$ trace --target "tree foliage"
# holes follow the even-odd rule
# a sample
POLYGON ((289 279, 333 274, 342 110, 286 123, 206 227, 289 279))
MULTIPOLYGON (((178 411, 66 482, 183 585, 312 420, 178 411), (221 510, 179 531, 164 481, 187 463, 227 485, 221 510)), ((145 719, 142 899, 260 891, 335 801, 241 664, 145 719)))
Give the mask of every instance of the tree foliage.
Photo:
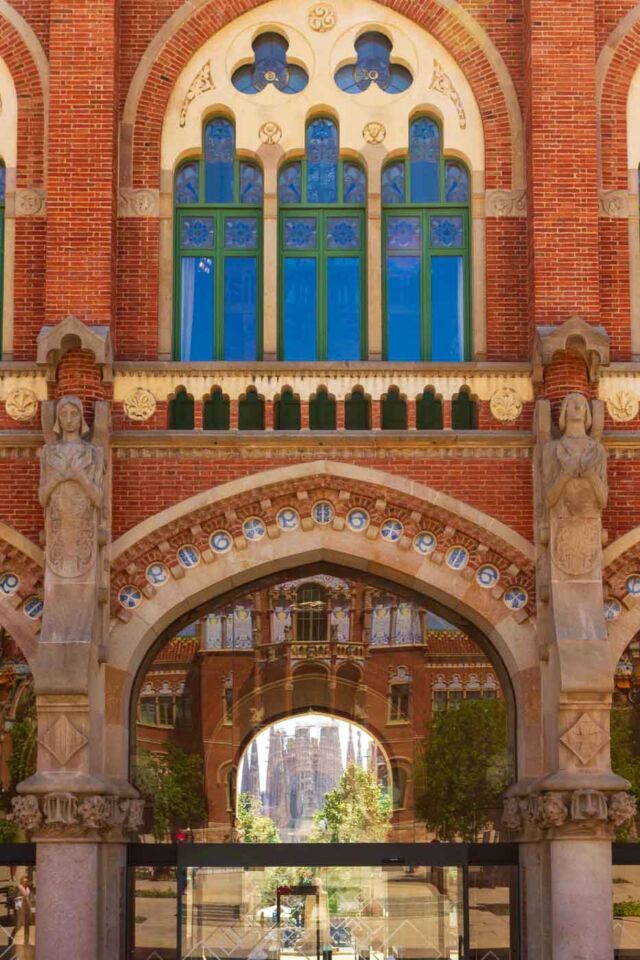
POLYGON ((457 709, 448 709, 435 713, 424 740, 422 754, 417 765, 415 781, 415 812, 441 840, 461 839, 467 842, 476 841, 480 831, 489 825, 491 810, 499 805, 509 777, 506 712, 504 701, 494 700, 462 701, 457 709))
POLYGON ((262 813, 262 806, 259 798, 249 793, 241 793, 238 802, 238 810, 237 823, 243 843, 280 843, 280 838, 277 826, 272 819, 262 813))
POLYGON ((352 842, 382 842, 386 840, 391 820, 391 801, 372 774, 352 762, 347 766, 335 788, 326 794, 323 807, 313 815, 314 829, 310 839, 315 842, 347 843, 352 842))
MULTIPOLYGON (((628 707, 614 707, 611 712, 610 723, 610 733, 611 767, 614 772, 628 780, 631 785, 631 791, 638 801, 640 807, 640 758, 637 754, 634 727, 634 711, 628 707)), ((619 841, 629 839, 636 834, 635 825, 631 832, 628 827, 618 830, 616 837, 619 841)))
POLYGON ((10 792, 14 794, 17 784, 33 775, 36 771, 37 753, 37 726, 35 696, 31 684, 20 698, 15 719, 10 730, 11 748, 11 754, 7 762, 10 779, 10 792))
POLYGON ((150 804, 152 812, 152 832, 156 841, 161 842, 174 835, 178 828, 184 826, 190 827, 203 821, 206 815, 204 796, 203 767, 202 760, 198 755, 190 754, 170 741, 165 756, 158 757, 145 750, 140 751, 137 762, 135 782, 141 794, 150 804))

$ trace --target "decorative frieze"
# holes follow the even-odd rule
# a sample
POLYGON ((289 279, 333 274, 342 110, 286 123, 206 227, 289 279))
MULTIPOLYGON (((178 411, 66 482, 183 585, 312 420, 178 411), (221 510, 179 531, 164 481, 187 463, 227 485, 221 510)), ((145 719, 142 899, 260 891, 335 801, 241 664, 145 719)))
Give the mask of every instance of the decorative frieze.
POLYGON ((113 795, 80 795, 67 792, 56 792, 40 796, 31 794, 13 797, 11 820, 29 836, 35 839, 94 839, 97 835, 104 839, 126 840, 137 834, 142 825, 145 801, 138 797, 124 797, 113 795))
POLYGON ((542 830, 551 830, 574 826, 595 828, 604 824, 616 830, 631 823, 636 816, 637 802, 633 795, 624 791, 610 793, 588 788, 565 791, 547 791, 522 797, 511 796, 504 800, 503 823, 506 828, 519 833, 529 824, 542 830))

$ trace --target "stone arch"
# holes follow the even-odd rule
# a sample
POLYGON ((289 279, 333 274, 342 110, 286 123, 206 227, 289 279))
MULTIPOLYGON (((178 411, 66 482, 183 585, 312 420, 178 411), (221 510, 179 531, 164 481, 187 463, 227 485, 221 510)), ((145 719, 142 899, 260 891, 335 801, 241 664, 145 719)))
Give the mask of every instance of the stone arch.
POLYGON ((218 486, 146 520, 117 540, 113 547, 112 631, 106 648, 107 726, 113 775, 125 775, 128 746, 128 704, 135 676, 155 642, 182 617, 185 621, 214 598, 277 573, 323 562, 362 572, 426 596, 483 636, 501 663, 513 689, 518 717, 518 745, 522 770, 536 771, 541 758, 533 731, 538 723, 537 710, 538 654, 533 623, 534 554, 532 544, 495 519, 426 486, 372 469, 325 460, 271 470, 218 486), (486 561, 500 570, 501 584, 492 590, 483 589, 475 579, 475 570, 486 561), (514 613, 505 604, 503 591, 516 583, 529 593, 528 606, 514 613), (388 542, 380 534, 386 514, 401 519, 405 529, 399 542, 388 542), (186 570, 176 559, 176 551, 187 542, 201 554, 198 564, 186 570), (166 582, 157 589, 145 582, 145 572, 150 564, 162 563, 167 572, 166 582), (368 510, 370 522, 366 531, 354 532, 348 523, 350 509, 368 510), (320 499, 332 504, 333 522, 322 524, 313 520, 312 508, 320 499), (416 538, 424 528, 436 531, 436 543, 427 556, 416 549, 416 538), (277 515, 287 504, 295 510, 299 519, 295 529, 279 529, 277 515), (252 542, 241 533, 247 518, 259 519, 265 533, 252 542), (216 530, 228 530, 229 548, 217 554, 208 542, 216 530), (467 563, 458 573, 448 565, 456 548, 466 552, 467 563), (135 606, 126 610, 117 599, 124 589, 123 602, 135 592, 135 606))
POLYGON ((611 672, 612 678, 615 667, 628 645, 640 629, 640 604, 637 599, 629 594, 626 583, 630 576, 640 571, 640 526, 628 531, 607 547, 603 554, 603 577, 607 593, 605 602, 610 601, 614 603, 614 619, 610 620, 608 628, 612 662, 611 672))
POLYGON ((37 641, 38 621, 26 617, 24 603, 31 597, 41 595, 43 568, 43 551, 23 535, 5 523, 0 522, 0 576, 5 573, 14 573, 19 579, 19 586, 9 595, 0 592, 0 626, 7 631, 18 645, 28 662, 32 664, 37 651, 37 641))
MULTIPOLYGON (((170 94, 181 71, 206 37, 212 36, 233 19, 260 6, 264 0, 243 0, 232 9, 223 8, 213 0, 197 0, 184 4, 166 21, 149 44, 139 63, 130 85, 123 110, 121 155, 125 158, 120 187, 158 187, 160 139, 161 128, 170 94)), ((480 107, 488 145, 487 185, 504 189, 525 187, 523 124, 521 111, 514 85, 503 57, 480 23, 455 0, 431 0, 412 17, 402 0, 383 0, 382 5, 399 12, 439 40, 453 56, 468 79, 480 107)))

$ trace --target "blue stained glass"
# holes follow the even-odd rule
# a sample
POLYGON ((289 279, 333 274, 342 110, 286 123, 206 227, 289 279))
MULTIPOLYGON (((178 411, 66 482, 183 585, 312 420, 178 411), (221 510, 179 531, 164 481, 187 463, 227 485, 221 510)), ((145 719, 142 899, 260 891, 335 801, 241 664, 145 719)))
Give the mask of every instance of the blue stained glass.
POLYGON ((287 257, 284 264, 284 342, 283 359, 289 361, 315 360, 317 356, 316 335, 317 272, 316 258, 296 257, 287 257))
POLYGON ((421 268, 420 257, 400 256, 388 256, 387 261, 387 359, 394 361, 419 361, 421 357, 421 306, 420 302, 421 268))
POLYGON ((327 359, 332 360, 359 360, 361 356, 361 304, 360 257, 329 257, 327 264, 327 294, 328 330, 327 359))
POLYGON ((464 257, 439 256, 431 258, 431 359, 435 361, 462 361, 464 357, 464 257))
POLYGON ((358 164, 348 163, 344 163, 343 168, 343 202, 353 204, 364 204, 366 200, 366 178, 364 170, 358 164))
POLYGON ((180 167, 176 175, 175 188, 175 199, 178 204, 199 203, 199 166, 198 162, 189 162, 180 167))
POLYGON ((204 134, 205 174, 205 203, 231 203, 234 199, 234 171, 235 149, 235 133, 233 125, 227 120, 222 118, 218 118, 211 121, 206 125, 204 134))
POLYGON ((241 203, 252 204, 261 204, 263 200, 263 178, 262 171, 257 165, 243 162, 239 166, 239 199, 241 203))
POLYGON ((288 41, 280 34, 268 32, 257 37, 253 44, 255 57, 253 64, 244 65, 234 72, 232 81, 237 90, 247 94, 256 94, 270 84, 280 91, 291 95, 305 88, 308 82, 308 75, 302 67, 287 62, 288 41))
POLYGON ((358 217, 338 218, 329 217, 327 223, 327 245, 329 249, 357 249, 360 245, 360 221, 358 217))
POLYGON ((387 219, 387 247, 391 250, 411 250, 420 249, 421 245, 421 225, 419 217, 406 217, 394 216, 387 219))
POLYGON ((393 44, 385 35, 375 32, 367 32, 359 37, 354 44, 357 56, 356 61, 345 65, 337 70, 334 79, 339 88, 350 94, 358 94, 366 90, 373 82, 383 90, 390 93, 397 93, 407 89, 412 84, 412 75, 405 67, 391 62, 390 56, 393 44))
POLYGON ((406 195, 405 178, 405 165, 404 161, 388 164, 384 169, 382 173, 382 200, 384 204, 393 203, 404 203, 406 195))
POLYGON ((255 249, 257 245, 257 219, 254 217, 229 217, 225 219, 225 247, 237 249, 255 249))
POLYGON ((307 202, 312 203, 335 203, 338 199, 337 181, 338 159, 338 133, 336 124, 332 120, 321 118, 310 123, 307 129, 307 202))
POLYGON ((431 217, 431 246, 443 248, 462 247, 464 242, 463 222, 462 217, 431 217))
POLYGON ((301 202, 302 196, 302 168, 301 163, 297 162, 284 167, 279 176, 279 200, 280 204, 296 204, 301 202))
POLYGON ((445 201, 453 203, 467 203, 469 199, 469 183, 468 172, 461 164, 448 161, 445 166, 445 201))
POLYGON ((214 355, 213 348, 214 306, 214 263, 212 258, 182 257, 181 262, 181 361, 198 360, 212 360, 214 355))
POLYGON ((285 231, 284 244, 286 249, 314 249, 316 246, 317 228, 317 222, 315 217, 309 217, 305 218, 297 217, 287 217, 284 225, 285 231))
POLYGON ((258 291, 257 272, 257 259, 253 257, 230 257, 225 260, 224 295, 224 360, 257 360, 257 295, 258 291))
POLYGON ((205 248, 209 249, 213 247, 214 239, 214 223, 213 218, 207 217, 188 217, 181 220, 181 245, 186 248, 205 248))
POLYGON ((411 182, 411 202, 440 202, 440 181, 439 177, 440 159, 440 132, 436 122, 426 117, 422 117, 412 122, 410 128, 410 160, 411 182))

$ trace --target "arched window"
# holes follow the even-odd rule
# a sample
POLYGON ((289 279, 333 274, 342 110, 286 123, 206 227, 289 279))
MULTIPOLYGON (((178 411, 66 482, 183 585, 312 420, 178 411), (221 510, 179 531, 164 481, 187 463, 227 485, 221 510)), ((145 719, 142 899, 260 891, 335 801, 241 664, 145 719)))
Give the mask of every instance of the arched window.
POLYGON ((205 124, 203 134, 203 151, 200 159, 189 159, 180 165, 175 175, 176 232, 175 236, 177 305, 174 338, 174 355, 179 360, 255 360, 261 358, 261 280, 263 176, 257 164, 236 159, 234 126, 228 119, 214 118, 205 124))
POLYGON ((4 232, 5 210, 6 178, 6 167, 4 163, 0 161, 0 356, 3 349, 2 325, 4 293, 3 286, 4 262, 4 232))
POLYGON ((305 584, 298 588, 297 596, 295 622, 296 626, 295 640, 305 642, 321 642, 327 640, 327 616, 325 591, 320 585, 313 584, 305 584))
POLYGON ((280 232, 280 358, 289 361, 327 360, 359 360, 366 356, 365 316, 366 182, 364 169, 352 161, 340 159, 338 127, 332 119, 321 117, 310 121, 306 133, 306 153, 304 159, 285 164, 279 175, 280 232))
POLYGON ((411 121, 409 132, 409 154, 407 159, 392 161, 382 170, 383 225, 385 258, 384 287, 385 316, 384 347, 386 359, 398 361, 462 361, 470 358, 469 304, 469 175, 461 161, 443 158, 441 132, 438 123, 430 117, 422 116, 411 121))

